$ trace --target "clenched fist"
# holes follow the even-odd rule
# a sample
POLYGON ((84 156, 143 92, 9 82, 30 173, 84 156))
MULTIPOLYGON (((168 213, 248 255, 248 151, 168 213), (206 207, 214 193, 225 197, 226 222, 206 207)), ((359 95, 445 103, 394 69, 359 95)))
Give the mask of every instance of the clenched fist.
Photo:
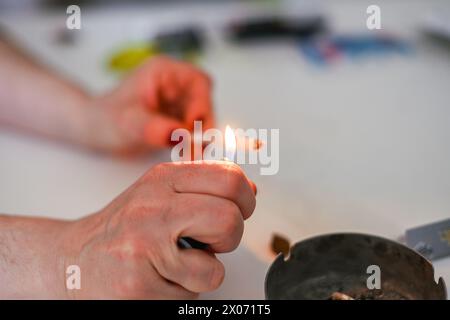
POLYGON ((199 293, 214 290, 220 285, 224 277, 224 268, 220 261, 215 257, 215 253, 229 252, 237 247, 243 234, 244 220, 249 218, 255 208, 255 187, 238 166, 230 162, 218 161, 201 162, 167 163, 155 166, 123 193, 101 211, 76 222, 66 227, 63 244, 64 266, 75 264, 81 268, 81 290, 66 291, 69 298, 170 299, 194 299, 199 293), (208 245, 208 250, 188 249, 181 249, 178 244, 179 237, 189 237, 208 245))
POLYGON ((206 129, 213 126, 213 116, 211 96, 211 82, 209 77, 203 72, 190 64, 164 57, 156 57, 149 60, 131 74, 111 92, 99 97, 93 97, 88 104, 87 109, 86 143, 96 148, 120 153, 142 151, 152 148, 166 147, 171 145, 170 137, 172 132, 178 128, 193 129, 194 121, 198 120, 203 121, 203 127, 206 129))

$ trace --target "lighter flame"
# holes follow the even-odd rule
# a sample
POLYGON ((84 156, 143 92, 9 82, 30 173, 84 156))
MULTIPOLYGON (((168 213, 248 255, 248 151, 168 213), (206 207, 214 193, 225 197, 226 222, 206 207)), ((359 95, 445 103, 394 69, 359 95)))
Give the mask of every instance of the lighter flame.
POLYGON ((236 150, 236 137, 234 132, 230 127, 229 125, 226 126, 225 135, 225 156, 227 160, 233 161, 235 156, 236 150))

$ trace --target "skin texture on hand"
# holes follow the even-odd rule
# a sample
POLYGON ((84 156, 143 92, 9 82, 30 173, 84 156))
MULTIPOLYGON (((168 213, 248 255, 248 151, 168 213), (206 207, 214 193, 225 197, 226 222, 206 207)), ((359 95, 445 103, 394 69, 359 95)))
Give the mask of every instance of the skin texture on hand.
POLYGON ((130 75, 112 92, 91 101, 92 120, 90 133, 87 139, 94 145, 112 152, 124 153, 144 151, 150 148, 159 148, 171 146, 170 136, 173 131, 178 128, 193 129, 194 121, 199 120, 203 121, 203 128, 208 129, 214 125, 211 96, 211 81, 207 75, 190 64, 163 57, 157 57, 149 60, 130 75))
POLYGON ((224 277, 224 267, 214 254, 230 252, 238 246, 244 230, 244 220, 250 217, 255 208, 255 186, 235 163, 220 161, 199 161, 182 163, 165 163, 155 166, 101 211, 74 222, 69 222, 35 219, 18 222, 21 218, 0 218, 0 236, 11 232, 11 238, 0 237, 7 250, 0 252, 1 283, 5 284, 0 290, 0 297, 38 298, 109 299, 195 299, 199 293, 214 290, 220 285, 224 277), (66 268, 70 265, 79 265, 81 272, 81 290, 67 290, 65 284, 66 268), (209 250, 182 249, 177 245, 179 237, 189 237, 209 245, 209 250), (26 263, 21 265, 10 261, 26 263))

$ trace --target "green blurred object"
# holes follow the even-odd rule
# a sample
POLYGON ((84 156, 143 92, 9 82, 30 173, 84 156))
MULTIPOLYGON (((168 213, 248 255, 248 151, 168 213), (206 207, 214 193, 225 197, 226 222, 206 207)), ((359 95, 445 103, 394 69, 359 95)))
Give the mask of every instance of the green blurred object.
POLYGON ((136 45, 131 45, 120 50, 113 54, 109 60, 108 66, 110 70, 121 73, 125 73, 134 69, 144 62, 147 59, 159 55, 163 54, 181 60, 187 61, 194 64, 198 61, 199 53, 194 51, 189 51, 177 53, 171 52, 166 52, 160 49, 154 44, 138 44, 136 45))
POLYGON ((143 61, 156 55, 163 54, 170 56, 174 58, 187 61, 192 63, 196 62, 199 55, 203 52, 205 40, 202 28, 194 26, 187 27, 173 31, 165 32, 159 34, 151 41, 139 43, 127 46, 112 55, 109 61, 109 68, 114 71, 119 72, 127 72, 139 66, 143 61))
POLYGON ((109 61, 108 67, 112 70, 118 72, 124 72, 129 71, 135 68, 148 58, 152 57, 161 53, 154 44, 136 44, 124 48, 113 54, 109 61))

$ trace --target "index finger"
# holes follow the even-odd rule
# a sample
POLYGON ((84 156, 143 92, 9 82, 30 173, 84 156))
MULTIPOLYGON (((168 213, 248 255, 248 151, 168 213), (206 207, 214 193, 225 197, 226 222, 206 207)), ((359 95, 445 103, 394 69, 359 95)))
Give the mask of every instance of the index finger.
POLYGON ((190 84, 188 89, 189 91, 188 98, 186 102, 185 119, 188 125, 192 125, 195 120, 203 121, 203 128, 206 129, 213 127, 214 122, 213 113, 212 99, 211 94, 211 81, 203 74, 200 73, 195 75, 193 80, 190 84))
POLYGON ((184 92, 185 100, 183 105, 187 127, 191 127, 194 121, 199 120, 204 121, 203 126, 207 129, 214 125, 211 91, 212 91, 212 79, 204 72, 191 64, 184 62, 177 62, 177 68, 173 68, 173 72, 176 72, 180 89, 184 92))
POLYGON ((176 162, 165 165, 168 172, 167 176, 170 187, 176 192, 185 193, 195 193, 212 195, 233 201, 241 210, 244 219, 249 218, 255 209, 256 203, 255 194, 256 190, 253 183, 245 175, 240 167, 232 162, 224 161, 198 160, 200 161, 182 162, 176 162))

